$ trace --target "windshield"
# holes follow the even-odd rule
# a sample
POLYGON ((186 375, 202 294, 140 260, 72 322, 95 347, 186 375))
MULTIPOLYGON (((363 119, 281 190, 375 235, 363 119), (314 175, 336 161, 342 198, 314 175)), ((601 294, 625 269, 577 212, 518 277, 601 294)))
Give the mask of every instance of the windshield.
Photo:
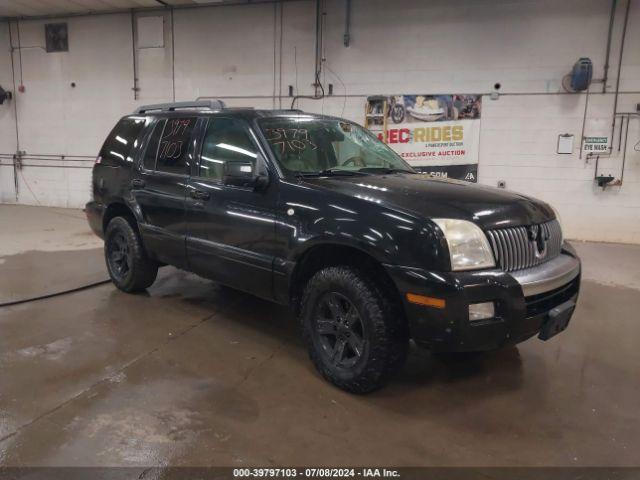
POLYGON ((366 173, 391 173, 397 171, 415 173, 410 166, 388 147, 365 129, 353 123, 337 119, 319 119, 304 117, 277 117, 262 119, 259 123, 272 151, 280 165, 286 173, 307 175, 351 173, 359 172, 366 173))

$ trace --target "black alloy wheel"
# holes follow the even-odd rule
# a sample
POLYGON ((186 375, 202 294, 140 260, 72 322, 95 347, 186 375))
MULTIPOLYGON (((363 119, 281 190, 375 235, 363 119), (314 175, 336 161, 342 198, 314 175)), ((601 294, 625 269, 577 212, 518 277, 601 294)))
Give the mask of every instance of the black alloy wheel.
POLYGON ((116 217, 110 220, 105 233, 105 246, 104 251, 108 272, 113 283, 121 290, 127 292, 141 291, 152 285, 157 275, 159 264, 148 256, 135 226, 135 220, 123 217, 116 217))
POLYGON ((111 273, 120 281, 124 280, 129 272, 131 267, 130 250, 123 232, 117 231, 108 239, 107 248, 107 259, 111 273))
POLYGON ((351 301, 343 295, 337 292, 326 292, 317 303, 314 319, 314 333, 315 339, 321 347, 326 360, 338 368, 352 368, 362 358, 365 347, 365 328, 359 313, 351 301))

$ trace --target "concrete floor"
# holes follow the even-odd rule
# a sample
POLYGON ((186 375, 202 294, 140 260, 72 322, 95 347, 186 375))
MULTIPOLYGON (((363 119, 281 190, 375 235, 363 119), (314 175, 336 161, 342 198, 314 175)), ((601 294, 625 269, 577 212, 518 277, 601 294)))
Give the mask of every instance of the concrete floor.
POLYGON ((109 279, 103 257, 103 243, 88 227, 84 213, 80 210, 9 205, 0 205, 0 306, 9 302, 17 302, 44 295, 57 293, 109 279))
MULTIPOLYGON (((640 246, 577 244, 585 264, 583 291, 573 322, 565 333, 545 343, 535 339, 467 362, 414 349, 404 370, 386 389, 367 396, 351 396, 324 382, 315 372, 298 337, 296 322, 285 309, 167 267, 147 294, 127 296, 108 284, 49 299, 0 308, 0 466, 177 465, 202 466, 296 465, 497 466, 632 466, 640 465, 640 291, 640 246)), ((50 291, 100 277, 100 243, 89 236, 81 212, 0 205, 0 287, 5 298, 27 297, 39 289, 50 291), (62 257, 70 273, 64 282, 53 281, 62 257), (41 274, 50 281, 33 286, 41 274)))

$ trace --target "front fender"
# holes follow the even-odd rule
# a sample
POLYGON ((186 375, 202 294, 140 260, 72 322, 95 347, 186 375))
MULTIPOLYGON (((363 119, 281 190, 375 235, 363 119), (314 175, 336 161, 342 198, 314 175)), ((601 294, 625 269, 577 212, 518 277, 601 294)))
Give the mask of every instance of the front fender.
POLYGON ((300 184, 283 182, 277 208, 277 238, 284 261, 295 264, 302 255, 311 248, 324 244, 344 245, 361 250, 381 263, 437 270, 448 270, 448 248, 434 223, 384 204, 339 194, 331 194, 300 184))

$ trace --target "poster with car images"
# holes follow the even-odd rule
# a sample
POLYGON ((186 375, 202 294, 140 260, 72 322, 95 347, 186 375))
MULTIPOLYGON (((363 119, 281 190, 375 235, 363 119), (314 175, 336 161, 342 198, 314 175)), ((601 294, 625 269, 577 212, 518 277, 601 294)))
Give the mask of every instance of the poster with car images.
POLYGON ((453 94, 448 95, 408 94, 384 97, 372 97, 368 98, 366 125, 411 165, 418 171, 441 177, 477 182, 482 95, 453 94), (386 119, 384 113, 386 106, 386 119))

